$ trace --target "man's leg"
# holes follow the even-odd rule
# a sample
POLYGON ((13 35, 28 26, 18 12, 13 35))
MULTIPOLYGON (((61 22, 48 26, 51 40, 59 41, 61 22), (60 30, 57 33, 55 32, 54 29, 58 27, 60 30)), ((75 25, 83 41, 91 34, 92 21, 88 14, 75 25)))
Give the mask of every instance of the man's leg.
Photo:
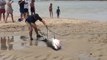
POLYGON ((50 18, 51 16, 51 11, 50 13, 50 18))
POLYGON ((24 18, 24 13, 20 13, 22 14, 20 16, 22 21, 24 18))
POLYGON ((29 30, 29 34, 30 40, 33 40, 32 35, 33 29, 30 23, 26 22, 27 25, 29 30))
POLYGON ((35 23, 31 23, 31 24, 35 31, 37 35, 37 39, 35 43, 35 45, 38 45, 38 38, 42 36, 41 35, 40 36, 38 32, 37 25, 35 23))
POLYGON ((52 19, 53 17, 53 11, 51 12, 52 14, 52 19))
POLYGON ((12 22, 15 22, 13 17, 13 13, 11 13, 12 22))
POLYGON ((33 41, 32 35, 33 29, 30 23, 26 22, 27 26, 28 24, 29 33, 30 41, 30 45, 32 45, 32 39, 33 41))
POLYGON ((8 19, 9 14, 8 12, 6 18, 5 23, 7 23, 7 19, 8 19))
POLYGON ((29 26, 29 32, 30 40, 33 40, 32 35, 33 30, 32 26, 29 26))
POLYGON ((36 24, 35 23, 31 23, 31 24, 35 31, 37 35, 37 37, 40 36, 38 32, 38 29, 36 24))
POLYGON ((21 21, 22 19, 22 12, 20 15, 21 21))
POLYGON ((3 18, 5 23, 5 13, 3 13, 3 18))
POLYGON ((32 34, 33 30, 32 26, 29 27, 29 31, 30 41, 30 45, 32 45, 32 39, 33 41, 32 34))
POLYGON ((0 22, 1 20, 1 12, 0 14, 0 22))

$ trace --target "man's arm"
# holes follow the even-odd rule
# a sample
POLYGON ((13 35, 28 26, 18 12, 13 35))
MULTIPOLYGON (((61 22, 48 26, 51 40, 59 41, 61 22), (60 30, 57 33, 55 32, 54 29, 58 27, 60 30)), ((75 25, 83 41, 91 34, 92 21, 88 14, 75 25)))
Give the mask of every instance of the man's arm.
POLYGON ((20 2, 17 3, 20 4, 24 1, 20 1, 20 2))
POLYGON ((14 1, 10 1, 10 4, 14 3, 12 2, 14 1))
POLYGON ((44 24, 47 29, 48 29, 48 27, 43 19, 37 14, 33 15, 36 17, 33 18, 36 18, 37 17, 39 21, 40 21, 44 24))
POLYGON ((48 27, 45 22, 46 21, 42 20, 41 21, 45 26, 48 30, 48 27))

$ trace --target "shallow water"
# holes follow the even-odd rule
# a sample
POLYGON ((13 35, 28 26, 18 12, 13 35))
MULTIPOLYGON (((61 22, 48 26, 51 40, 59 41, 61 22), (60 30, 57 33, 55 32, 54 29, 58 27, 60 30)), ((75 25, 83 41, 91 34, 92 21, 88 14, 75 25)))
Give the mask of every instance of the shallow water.
MULTIPOLYGON (((48 8, 50 3, 52 2, 53 4, 53 9, 55 19, 56 17, 56 10, 57 6, 60 6, 61 12, 61 18, 70 18, 81 19, 94 20, 107 21, 107 1, 43 1, 41 2, 36 2, 35 4, 36 8, 36 12, 40 14, 40 16, 45 17, 49 17, 49 15, 48 8)), ((14 10, 14 14, 19 16, 20 15, 19 12, 19 7, 16 1, 13 5, 14 10)))
MULTIPOLYGON (((0 50, 18 50, 28 48, 31 46, 36 46, 35 43, 36 45, 36 39, 33 40, 32 45, 30 43, 30 41, 28 37, 26 36, 11 36, 9 37, 1 37, 0 42, 0 50)), ((46 47, 47 46, 45 42, 42 41, 38 41, 38 45, 37 46, 44 47, 46 47)))

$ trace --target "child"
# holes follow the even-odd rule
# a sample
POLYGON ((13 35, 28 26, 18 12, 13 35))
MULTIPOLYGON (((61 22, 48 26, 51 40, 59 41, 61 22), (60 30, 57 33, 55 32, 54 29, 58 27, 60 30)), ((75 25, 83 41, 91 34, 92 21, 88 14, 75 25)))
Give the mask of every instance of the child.
POLYGON ((13 1, 12 0, 8 0, 7 5, 7 14, 5 22, 7 23, 7 19, 10 13, 12 20, 12 22, 14 22, 13 15, 13 10, 12 5, 13 1))
POLYGON ((57 14, 57 18, 61 17, 60 16, 60 9, 58 5, 56 12, 57 14))

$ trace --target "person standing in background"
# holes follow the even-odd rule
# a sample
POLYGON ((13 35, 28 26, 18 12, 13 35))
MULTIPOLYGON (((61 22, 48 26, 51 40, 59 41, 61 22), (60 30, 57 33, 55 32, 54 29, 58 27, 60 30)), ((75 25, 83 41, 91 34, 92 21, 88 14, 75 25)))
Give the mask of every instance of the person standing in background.
POLYGON ((3 13, 3 18, 5 22, 5 9, 6 1, 4 0, 0 0, 0 22, 1 20, 2 15, 3 13))
POLYGON ((36 0, 31 0, 30 6, 31 14, 31 15, 35 14, 35 3, 34 5, 35 1, 36 0))
POLYGON ((54 18, 53 17, 53 9, 52 5, 54 4, 50 3, 49 9, 50 17, 54 18))
POLYGON ((29 1, 28 0, 24 0, 25 4, 24 2, 24 12, 25 20, 29 14, 29 1))
POLYGON ((13 23, 14 21, 13 14, 13 10, 12 5, 13 1, 12 0, 8 0, 7 5, 7 14, 5 22, 7 23, 7 20, 10 13, 12 20, 13 23))
POLYGON ((60 16, 60 7, 58 6, 56 11, 57 17, 58 19, 60 16))
POLYGON ((20 15, 21 13, 20 18, 21 22, 22 21, 24 16, 25 19, 24 14, 24 2, 25 4, 24 0, 19 0, 18 2, 20 10, 20 15))

